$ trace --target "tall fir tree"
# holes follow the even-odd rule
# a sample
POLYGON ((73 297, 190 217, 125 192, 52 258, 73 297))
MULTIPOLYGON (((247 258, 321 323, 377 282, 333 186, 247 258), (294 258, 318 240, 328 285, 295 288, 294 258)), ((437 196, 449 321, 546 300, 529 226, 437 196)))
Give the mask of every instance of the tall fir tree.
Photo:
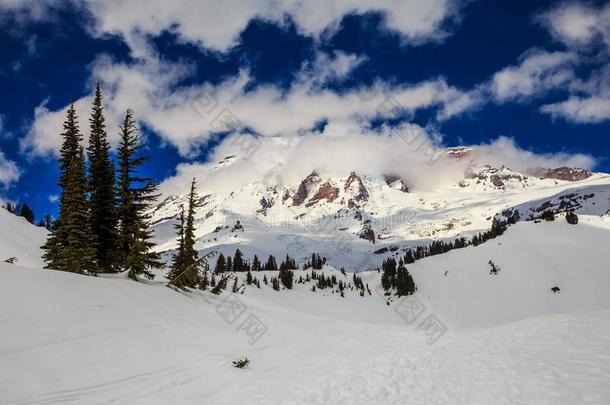
POLYGON ((93 272, 97 271, 94 242, 90 227, 90 218, 86 193, 87 189, 85 169, 84 152, 80 143, 82 139, 77 122, 77 117, 73 104, 67 111, 67 117, 64 123, 62 136, 63 140, 59 161, 60 165, 60 175, 59 184, 61 191, 59 216, 53 227, 43 248, 45 252, 43 256, 47 268, 78 273, 93 272))
POLYGON ((128 109, 120 129, 120 144, 117 152, 119 172, 118 176, 117 197, 118 241, 118 262, 121 269, 128 272, 129 278, 137 280, 140 275, 152 280, 154 274, 149 270, 163 266, 158 253, 151 251, 155 245, 151 240, 152 232, 149 228, 149 215, 147 211, 156 198, 157 186, 152 179, 137 176, 137 168, 143 164, 147 157, 139 155, 143 146, 142 137, 137 131, 132 110, 128 109))
POLYGON ((200 267, 198 251, 195 249, 194 220, 196 210, 199 206, 199 201, 197 195, 195 178, 193 178, 188 199, 188 208, 185 216, 183 209, 181 216, 181 222, 178 230, 179 248, 174 258, 170 272, 168 275, 171 284, 179 288, 195 288, 200 284, 201 280, 199 272, 200 267))
POLYGON ((115 172, 110 156, 110 146, 107 139, 100 86, 98 82, 95 92, 91 115, 89 119, 90 127, 90 134, 87 155, 89 162, 89 170, 88 181, 90 197, 91 228, 96 244, 96 259, 101 272, 113 272, 115 267, 117 242, 116 223, 115 172))
POLYGON ((220 253, 215 266, 214 273, 217 274, 223 273, 227 271, 227 266, 225 257, 223 253, 220 253))

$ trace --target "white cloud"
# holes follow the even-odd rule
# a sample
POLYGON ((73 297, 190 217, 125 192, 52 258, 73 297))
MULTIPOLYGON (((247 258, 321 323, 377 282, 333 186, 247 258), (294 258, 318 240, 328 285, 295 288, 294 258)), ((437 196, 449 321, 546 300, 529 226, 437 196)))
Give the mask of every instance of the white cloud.
POLYGON ((567 99, 542 106, 541 111, 550 115, 554 118, 562 118, 569 121, 580 123, 598 123, 610 119, 610 41, 610 4, 596 6, 584 3, 564 2, 552 8, 540 16, 539 20, 549 31, 554 38, 564 44, 572 54, 578 55, 579 64, 593 66, 590 77, 584 79, 573 77, 569 79, 569 89, 570 93, 567 99))
POLYGON ((259 18, 283 23, 285 15, 290 15, 304 34, 317 36, 325 30, 334 26, 345 15, 352 12, 363 13, 369 11, 380 11, 386 14, 388 28, 399 32, 408 40, 419 41, 427 39, 436 39, 445 35, 440 25, 448 19, 456 18, 458 14, 457 2, 449 0, 329 0, 321 2, 290 0, 253 0, 249 1, 231 0, 218 1, 208 0, 149 0, 144 8, 140 3, 126 0, 108 0, 102 1, 84 0, 89 6, 98 21, 94 29, 98 34, 111 33, 123 36, 136 54, 140 51, 138 37, 149 34, 155 35, 165 30, 175 30, 184 41, 197 43, 207 48, 224 50, 234 44, 237 37, 251 19, 259 18))
POLYGON ((259 138, 254 141, 251 135, 235 135, 227 139, 214 149, 210 157, 210 162, 217 162, 229 155, 237 155, 238 159, 234 164, 214 171, 209 170, 215 163, 194 163, 178 165, 177 175, 164 181, 161 185, 162 194, 183 193, 193 176, 197 178, 201 188, 210 192, 227 193, 254 181, 265 181, 270 185, 279 182, 296 187, 302 179, 314 170, 323 175, 347 176, 352 170, 363 175, 374 175, 393 174, 402 176, 413 189, 426 190, 453 184, 462 179, 467 167, 490 165, 498 167, 503 165, 524 173, 529 169, 543 167, 576 166, 590 169, 596 164, 595 159, 586 155, 561 153, 553 154, 539 154, 520 148, 511 138, 501 137, 487 144, 473 145, 474 151, 470 158, 457 161, 448 158, 441 141, 443 137, 432 128, 423 128, 414 124, 405 124, 395 128, 382 127, 379 131, 360 127, 351 122, 329 123, 322 132, 308 133, 300 136, 259 138), (248 159, 240 159, 244 154, 243 145, 255 145, 251 149, 247 149, 248 159))
POLYGON ((491 81, 490 89, 496 101, 501 102, 512 100, 525 100, 543 95, 548 90, 565 86, 574 78, 573 66, 577 60, 577 56, 569 52, 549 52, 537 49, 531 49, 521 56, 519 65, 505 68, 494 74, 491 81))
POLYGON ((16 164, 12 161, 7 159, 2 151, 0 151, 0 188, 8 188, 12 183, 16 182, 19 178, 21 173, 19 169, 16 164))
POLYGON ((548 11, 540 16, 539 20, 550 32, 556 39, 572 47, 587 47, 597 40, 601 40, 608 47, 610 47, 610 3, 604 6, 596 7, 585 3, 567 2, 563 2, 548 11))
MULTIPOLYGON (((106 94, 105 107, 111 142, 117 143, 116 125, 127 107, 133 108, 139 120, 149 126, 186 155, 197 145, 207 141, 219 129, 217 117, 234 117, 242 127, 246 127, 266 136, 290 136, 309 129, 322 120, 338 121, 353 120, 367 120, 377 117, 392 117, 399 113, 410 114, 422 108, 439 108, 439 116, 445 119, 473 106, 475 97, 447 84, 443 78, 391 88, 385 84, 339 93, 318 86, 318 76, 307 69, 289 90, 285 91, 269 85, 246 91, 250 78, 246 71, 215 86, 207 84, 172 90, 176 83, 193 73, 190 65, 164 62, 150 58, 144 62, 133 65, 117 64, 106 58, 101 58, 93 65, 92 82, 99 79, 106 94)), ((47 154, 58 150, 61 140, 59 135, 67 106, 59 111, 49 111, 43 103, 36 109, 35 120, 26 138, 22 140, 22 148, 38 154, 47 154)), ((339 55, 329 63, 332 67, 323 74, 341 75, 346 73, 346 60, 355 61, 351 56, 339 55)), ((89 114, 90 98, 79 99, 75 104, 82 123, 86 123, 85 114, 89 114)), ((240 126, 224 129, 239 130, 240 126)), ((81 128, 87 134, 86 125, 81 128)))

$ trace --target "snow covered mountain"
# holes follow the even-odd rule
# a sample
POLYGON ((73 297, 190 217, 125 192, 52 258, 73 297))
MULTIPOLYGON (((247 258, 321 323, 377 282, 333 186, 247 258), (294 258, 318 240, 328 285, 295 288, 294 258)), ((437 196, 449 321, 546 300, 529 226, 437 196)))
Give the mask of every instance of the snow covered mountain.
MULTIPOLYGON (((264 178, 236 188, 226 187, 221 191, 212 190, 203 181, 197 223, 197 248, 201 251, 218 250, 230 255, 238 246, 247 256, 272 254, 281 257, 288 253, 302 263, 315 251, 328 258, 330 265, 360 271, 377 267, 385 257, 418 245, 426 245, 436 239, 452 240, 459 237, 467 238, 491 228, 494 218, 533 204, 544 206, 544 200, 562 193, 583 204, 552 203, 553 211, 560 212, 570 209, 583 213, 601 215, 610 210, 610 175, 566 168, 532 170, 536 175, 518 173, 506 167, 468 166, 461 179, 451 184, 426 189, 411 187, 408 179, 392 174, 374 175, 352 172, 344 176, 315 171, 304 176, 300 182, 272 184, 264 178)), ((160 249, 167 252, 175 247, 173 224, 182 204, 186 201, 186 194, 167 194, 151 213, 160 249)), ((239 157, 229 156, 217 163, 208 165, 204 177, 235 165, 239 157)), ((452 148, 446 154, 455 161, 466 159, 470 151, 466 148, 452 148)), ((528 219, 530 214, 522 213, 521 219, 528 219)))

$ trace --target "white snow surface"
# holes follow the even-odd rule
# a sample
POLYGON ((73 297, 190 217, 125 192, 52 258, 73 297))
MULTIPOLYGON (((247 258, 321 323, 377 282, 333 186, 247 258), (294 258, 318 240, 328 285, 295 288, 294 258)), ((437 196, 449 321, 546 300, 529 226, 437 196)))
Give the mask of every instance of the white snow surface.
POLYGON ((25 218, 17 216, 4 209, 0 209, 0 261, 4 261, 13 257, 17 258, 16 263, 22 266, 37 268, 42 268, 43 264, 42 255, 43 251, 40 247, 45 243, 47 232, 45 228, 35 226, 29 223, 25 218))
MULTIPOLYGON (((184 293, 167 288, 161 275, 153 282, 134 282, 122 276, 91 277, 0 263, 0 404, 40 404, 63 403, 86 404, 348 404, 609 404, 610 398, 610 296, 605 290, 610 283, 609 218, 583 215, 578 225, 568 225, 562 217, 551 223, 518 222, 502 236, 477 247, 461 249, 422 260, 409 266, 420 289, 413 297, 387 300, 375 287, 379 282, 378 272, 359 273, 373 292, 363 297, 348 288, 344 298, 328 289, 310 292, 312 284, 296 284, 293 290, 274 291, 268 285, 240 287, 245 293, 216 295, 200 291, 184 293), (267 330, 253 343, 244 326, 254 315, 267 330), (433 315, 447 331, 431 335, 420 325, 433 315), (415 302, 423 305, 423 312, 415 321, 405 318, 405 307, 415 302), (223 317, 225 305, 236 300, 243 310, 236 319, 223 317), (251 363, 247 369, 235 369, 230 362, 247 356, 251 363), (489 275, 489 259, 501 268, 497 275, 489 275), (561 288, 559 294, 549 291, 555 285, 561 288)), ((321 272, 349 281, 351 277, 327 266, 321 272)), ((256 277, 276 275, 271 272, 259 272, 256 277)))

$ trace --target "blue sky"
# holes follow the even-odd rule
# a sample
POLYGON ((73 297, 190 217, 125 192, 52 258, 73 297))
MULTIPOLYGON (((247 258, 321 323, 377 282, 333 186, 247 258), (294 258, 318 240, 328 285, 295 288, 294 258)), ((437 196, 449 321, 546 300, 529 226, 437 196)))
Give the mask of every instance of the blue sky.
POLYGON ((29 203, 38 215, 57 212, 52 197, 57 194, 55 152, 59 144, 59 130, 68 103, 76 102, 82 128, 86 130, 91 90, 99 80, 105 93, 109 137, 115 142, 119 117, 127 107, 133 107, 148 141, 151 159, 144 170, 161 182, 176 175, 178 164, 194 164, 216 158, 231 137, 290 138, 326 134, 326 128, 360 128, 369 134, 382 127, 413 124, 425 131, 436 146, 492 144, 501 136, 512 139, 508 145, 517 152, 528 151, 558 164, 578 162, 601 171, 610 171, 610 6, 600 1, 455 1, 447 0, 371 1, 285 2, 278 6, 273 0, 205 2, 151 0, 147 7, 117 1, 0 0, 0 191, 0 198, 29 203), (237 124, 220 128, 212 123, 215 116, 227 109, 237 124), (402 107, 381 113, 379 107, 385 99, 402 107))

